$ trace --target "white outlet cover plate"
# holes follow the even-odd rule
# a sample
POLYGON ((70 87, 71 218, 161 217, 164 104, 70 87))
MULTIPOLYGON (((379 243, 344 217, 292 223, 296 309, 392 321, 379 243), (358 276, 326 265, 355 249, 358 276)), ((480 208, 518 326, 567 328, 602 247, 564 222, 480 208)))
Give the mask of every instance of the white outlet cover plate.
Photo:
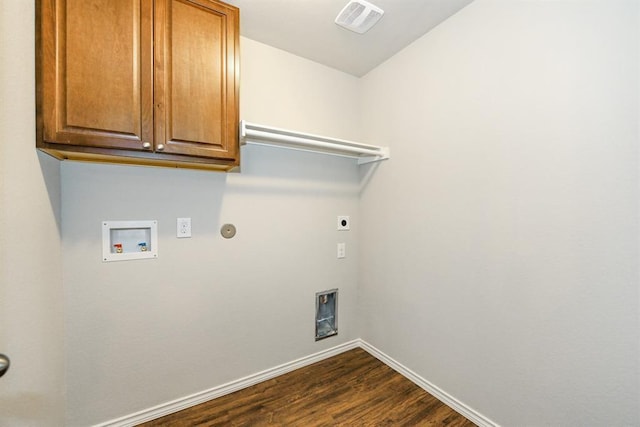
POLYGON ((350 220, 349 216, 343 215, 337 217, 337 230, 342 231, 346 231, 350 230, 350 220))
POLYGON ((340 259, 346 258, 346 243, 342 243, 342 242, 337 244, 337 258, 340 259))
POLYGON ((176 233, 177 238, 190 238, 191 236, 191 218, 177 218, 177 235, 176 233))

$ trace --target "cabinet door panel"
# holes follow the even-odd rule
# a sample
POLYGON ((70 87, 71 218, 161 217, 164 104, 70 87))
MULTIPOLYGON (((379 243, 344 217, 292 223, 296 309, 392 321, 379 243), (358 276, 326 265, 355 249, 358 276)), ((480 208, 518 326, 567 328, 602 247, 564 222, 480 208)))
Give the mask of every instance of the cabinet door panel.
POLYGON ((44 139, 48 142, 87 146, 111 148, 142 149, 142 141, 152 142, 153 111, 152 78, 152 31, 151 27, 152 7, 151 0, 45 0, 43 4, 43 38, 45 44, 42 61, 43 70, 42 79, 44 106, 44 139))
POLYGON ((162 0, 156 3, 156 84, 155 88, 156 124, 156 145, 162 143, 164 147, 163 152, 196 156, 232 159, 237 156, 238 132, 236 75, 237 71, 236 58, 238 31, 238 11, 234 8, 211 0, 162 0))

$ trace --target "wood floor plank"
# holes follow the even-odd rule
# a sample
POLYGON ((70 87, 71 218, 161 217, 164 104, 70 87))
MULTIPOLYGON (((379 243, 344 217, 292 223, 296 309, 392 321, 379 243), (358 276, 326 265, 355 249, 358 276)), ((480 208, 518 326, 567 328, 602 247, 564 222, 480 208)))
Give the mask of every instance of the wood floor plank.
POLYGON ((140 427, 245 426, 267 427, 282 426, 324 427, 343 426, 435 426, 472 427, 474 424, 362 349, 355 349, 242 390, 140 425, 140 427))

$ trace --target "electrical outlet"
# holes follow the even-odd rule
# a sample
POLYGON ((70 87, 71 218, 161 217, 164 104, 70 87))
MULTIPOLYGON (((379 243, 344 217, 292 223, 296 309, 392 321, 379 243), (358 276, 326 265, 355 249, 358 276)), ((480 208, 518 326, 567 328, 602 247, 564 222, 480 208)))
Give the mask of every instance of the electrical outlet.
POLYGON ((346 231, 350 230, 350 220, 349 216, 338 216, 337 219, 337 230, 342 231, 346 231))
POLYGON ((191 236, 191 218, 177 218, 177 238, 190 238, 191 236))
POLYGON ((338 243, 337 246, 337 257, 338 259, 342 259, 346 257, 346 243, 338 243))

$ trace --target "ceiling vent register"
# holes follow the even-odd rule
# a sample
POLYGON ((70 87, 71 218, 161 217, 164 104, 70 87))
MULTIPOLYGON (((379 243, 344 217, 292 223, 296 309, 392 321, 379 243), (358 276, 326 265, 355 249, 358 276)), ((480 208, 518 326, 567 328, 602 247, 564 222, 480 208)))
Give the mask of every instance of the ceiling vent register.
POLYGON ((357 33, 362 34, 366 32, 374 26, 380 19, 384 13, 382 9, 364 0, 352 0, 345 6, 335 19, 335 23, 347 29, 357 33))

